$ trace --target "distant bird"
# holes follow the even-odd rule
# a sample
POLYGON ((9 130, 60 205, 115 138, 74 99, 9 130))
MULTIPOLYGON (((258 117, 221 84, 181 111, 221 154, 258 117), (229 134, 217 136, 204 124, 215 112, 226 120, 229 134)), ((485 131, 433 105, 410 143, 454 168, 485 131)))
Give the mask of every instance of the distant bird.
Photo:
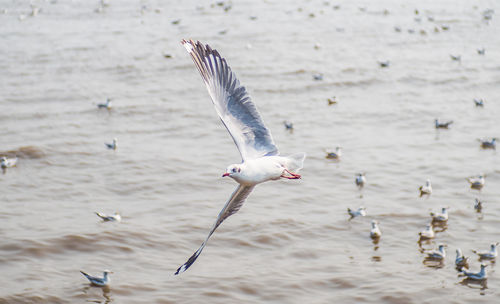
POLYGON ((315 74, 314 73, 313 78, 314 80, 319 81, 323 80, 323 74, 319 73, 315 74))
POLYGON ((435 213, 431 212, 430 214, 433 222, 446 222, 448 219, 448 215, 447 208, 445 207, 443 207, 441 213, 435 213))
POLYGON ((414 34, 415 32, 415 30, 413 29, 409 29, 407 30, 409 34, 414 34))
POLYGON ((425 185, 419 187, 420 195, 421 198, 424 195, 428 195, 432 194, 432 187, 430 179, 427 179, 425 185))
POLYGON ((479 201, 480 200, 476 198, 475 201, 474 208, 476 211, 476 212, 480 213, 482 210, 482 203, 483 202, 479 201))
POLYGON ((378 222, 374 220, 372 220, 371 225, 370 237, 373 239, 377 239, 381 237, 381 232, 378 226, 378 222))
POLYGON ((441 24, 441 29, 444 31, 446 31, 450 29, 450 26, 445 24, 443 24, 442 26, 441 24))
POLYGON ((111 110, 112 105, 111 100, 112 99, 108 98, 106 99, 106 103, 101 103, 96 106, 99 108, 105 108, 109 110, 110 108, 111 110))
POLYGON ((441 245, 443 244, 439 245, 438 250, 434 250, 428 253, 427 254, 427 259, 440 260, 444 260, 444 259, 446 256, 445 245, 441 245))
POLYGON ((109 149, 111 149, 116 150, 117 148, 117 138, 114 138, 112 143, 105 143, 106 147, 109 149))
POLYGON ((467 178, 468 182, 470 183, 470 187, 474 189, 480 189, 484 186, 485 182, 485 177, 482 175, 480 175, 476 177, 471 177, 467 178))
POLYGON ((441 128, 448 129, 449 125, 450 125, 454 122, 453 121, 443 122, 445 123, 440 123, 438 119, 435 119, 435 128, 437 129, 441 128))
POLYGON ((284 121, 283 122, 283 123, 286 129, 289 130, 293 130, 294 126, 293 128, 293 124, 292 122, 284 121))
POLYGON ((401 32, 402 31, 401 27, 397 26, 394 27, 395 32, 401 32))
POLYGON ((387 60, 385 61, 378 61, 379 66, 382 68, 384 68, 389 67, 390 63, 391 62, 387 60))
POLYGON ((461 61, 461 55, 454 55, 450 54, 450 58, 454 61, 461 61))
POLYGON ((111 215, 101 213, 97 212, 95 212, 97 216, 98 216, 104 221, 117 221, 117 222, 121 221, 121 215, 119 213, 115 212, 115 214, 111 215))
POLYGON ((479 272, 475 273, 466 271, 467 270, 462 270, 463 275, 467 276, 468 279, 477 280, 483 280, 487 279, 487 274, 485 268, 488 266, 484 264, 481 264, 481 269, 479 272))
POLYGON ((366 182, 366 180, 365 173, 358 173, 355 179, 355 181, 356 185, 360 188, 362 188, 366 182))
POLYGON ((482 99, 478 99, 474 98, 473 100, 475 104, 475 106, 479 107, 483 107, 484 105, 484 100, 482 99))
POLYGON ((492 243, 490 246, 490 250, 488 251, 481 251, 481 252, 474 250, 472 250, 472 252, 478 255, 480 259, 494 259, 496 258, 498 254, 497 251, 497 245, 498 247, 499 243, 492 243))
POLYGON ((340 160, 342 153, 342 148, 337 146, 335 152, 325 152, 327 153, 326 157, 327 159, 331 159, 340 160))
POLYGON ((485 55, 485 48, 480 48, 482 49, 477 49, 477 53, 480 55, 485 55))
POLYGON ((361 216, 363 217, 366 216, 366 208, 361 206, 357 210, 353 210, 349 208, 347 208, 347 211, 350 216, 350 219, 352 219, 356 217, 361 216))
POLYGON ((483 139, 479 139, 477 140, 481 142, 481 148, 486 149, 496 149, 496 142, 497 138, 492 138, 491 140, 483 139))
POLYGON ((436 236, 435 235, 432 224, 427 224, 426 228, 423 231, 419 232, 420 240, 425 240, 432 239, 436 236))
POLYGON ((465 257, 460 249, 456 249, 456 255, 455 264, 458 270, 459 269, 464 268, 468 268, 468 257, 465 257))
POLYGON ((335 96, 331 97, 333 98, 328 98, 327 101, 328 101, 328 105, 331 105, 336 104, 339 102, 337 101, 335 96))
POLYGON ((10 158, 10 159, 4 156, 0 158, 0 166, 2 170, 2 173, 5 174, 7 170, 7 168, 10 168, 16 166, 18 159, 17 157, 13 158, 10 158))
POLYGON ((181 19, 175 19, 177 20, 173 20, 171 23, 174 25, 178 25, 181 21, 181 19))
POLYGON ((103 278, 95 277, 88 274, 82 271, 80 271, 90 282, 93 285, 101 287, 104 287, 109 285, 110 279, 107 274, 114 273, 108 270, 105 270, 103 273, 103 278))

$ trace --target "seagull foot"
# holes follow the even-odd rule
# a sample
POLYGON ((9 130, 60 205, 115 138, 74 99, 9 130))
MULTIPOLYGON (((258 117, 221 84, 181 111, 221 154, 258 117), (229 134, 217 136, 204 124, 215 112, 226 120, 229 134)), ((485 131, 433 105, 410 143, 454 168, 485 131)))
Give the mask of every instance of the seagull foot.
POLYGON ((285 175, 284 172, 281 176, 282 178, 293 179, 300 179, 301 177, 301 175, 300 174, 296 174, 289 171, 289 170, 286 169, 283 171, 290 174, 290 177, 289 175, 285 175))

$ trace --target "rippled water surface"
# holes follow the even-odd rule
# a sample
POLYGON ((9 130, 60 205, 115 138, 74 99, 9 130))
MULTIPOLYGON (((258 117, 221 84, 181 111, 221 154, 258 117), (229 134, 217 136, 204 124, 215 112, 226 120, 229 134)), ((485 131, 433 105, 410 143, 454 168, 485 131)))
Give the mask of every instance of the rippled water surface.
POLYGON ((100 9, 98 1, 30 1, 41 11, 33 17, 29 1, 0 0, 0 155, 19 156, 18 166, 0 175, 0 303, 427 303, 443 300, 448 303, 496 303, 500 294, 498 266, 488 261, 489 280, 483 285, 462 281, 454 267, 454 251, 460 247, 471 259, 471 270, 478 270, 480 263, 470 250, 486 250, 490 243, 500 241, 500 170, 497 151, 480 149, 477 138, 500 136, 500 29, 497 13, 488 22, 482 15, 486 9, 500 10, 497 1, 236 1, 219 6, 213 1, 111 1, 100 9), (282 154, 305 151, 308 155, 301 180, 270 182, 257 187, 241 210, 221 225, 196 263, 179 277, 172 274, 198 248, 236 184, 220 177, 228 164, 240 162, 238 151, 217 117, 198 72, 179 42, 185 37, 208 43, 224 56, 254 99, 282 154), (431 241, 418 244, 418 234, 430 220, 429 211, 450 206, 448 225, 431 241), (99 274, 105 269, 113 270, 110 288, 92 288, 78 270, 99 274), (424 264, 424 250, 431 249, 446 243, 448 255, 441 266, 424 264), (486 173, 486 186, 480 191, 469 188, 466 177, 486 173), (121 223, 101 223, 95 212, 122 213, 121 223), (377 245, 369 238, 370 220, 379 220, 382 236, 377 245), (365 205, 368 215, 348 222, 347 207, 355 208, 365 205), (431 178, 434 191, 430 198, 418 197, 418 187, 431 178), (325 150, 343 147, 343 157, 339 163, 325 158, 325 150), (449 130, 434 130, 434 118, 454 121, 449 130), (366 171, 367 184, 361 191, 355 187, 354 175, 366 171), (114 104, 110 111, 96 107, 109 96, 114 104), (118 150, 107 150, 103 143, 118 137, 118 150), (473 207, 475 197, 485 202, 480 215, 473 207), (285 131, 283 120, 294 122, 294 132, 285 131), (472 98, 484 98, 485 107, 475 107, 472 98), (376 61, 390 60, 389 68, 381 68, 376 61), (339 104, 327 106, 327 99, 336 96, 339 104), (461 61, 452 61, 449 55, 461 55, 461 61), (485 56, 478 55, 476 49, 485 47, 485 56), (315 74, 323 74, 323 80, 313 80, 315 74))

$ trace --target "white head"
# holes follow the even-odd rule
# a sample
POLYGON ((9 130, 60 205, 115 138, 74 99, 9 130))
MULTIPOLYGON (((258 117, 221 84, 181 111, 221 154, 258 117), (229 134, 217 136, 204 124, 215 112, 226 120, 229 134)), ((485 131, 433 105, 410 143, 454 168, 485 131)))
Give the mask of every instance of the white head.
POLYGON ((117 138, 113 138, 113 143, 116 144, 117 142, 117 138))
POLYGON ((431 186, 431 182, 430 179, 427 179, 426 181, 426 185, 427 187, 431 186))
POLYGON ((490 249, 491 247, 491 251, 494 252, 496 251, 496 247, 497 247, 499 243, 492 243, 490 249))
POLYGON ((461 251, 461 249, 456 249, 456 252, 457 258, 460 257, 464 256, 463 255, 461 251))
POLYGON ((440 252, 444 252, 445 250, 445 245, 441 244, 440 244, 438 248, 440 252))
POLYGON ((242 168, 242 164, 233 164, 229 166, 228 166, 225 173, 221 176, 224 177, 228 176, 232 178, 236 178, 240 176, 242 168))
POLYGON ((371 223, 372 228, 376 228, 378 224, 378 222, 374 220, 372 220, 371 223))
POLYGON ((7 160, 8 159, 4 156, 0 158, 1 163, 2 162, 6 162, 7 160))
POLYGON ((108 270, 104 270, 103 272, 103 276, 105 279, 109 276, 107 275, 113 273, 112 271, 108 270))

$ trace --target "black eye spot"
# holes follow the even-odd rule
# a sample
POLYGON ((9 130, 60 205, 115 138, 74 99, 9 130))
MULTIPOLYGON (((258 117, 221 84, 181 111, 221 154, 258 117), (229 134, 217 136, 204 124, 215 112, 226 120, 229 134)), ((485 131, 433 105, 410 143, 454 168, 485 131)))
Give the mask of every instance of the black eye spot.
POLYGON ((235 167, 234 169, 233 167, 232 172, 235 173, 237 169, 235 167))

